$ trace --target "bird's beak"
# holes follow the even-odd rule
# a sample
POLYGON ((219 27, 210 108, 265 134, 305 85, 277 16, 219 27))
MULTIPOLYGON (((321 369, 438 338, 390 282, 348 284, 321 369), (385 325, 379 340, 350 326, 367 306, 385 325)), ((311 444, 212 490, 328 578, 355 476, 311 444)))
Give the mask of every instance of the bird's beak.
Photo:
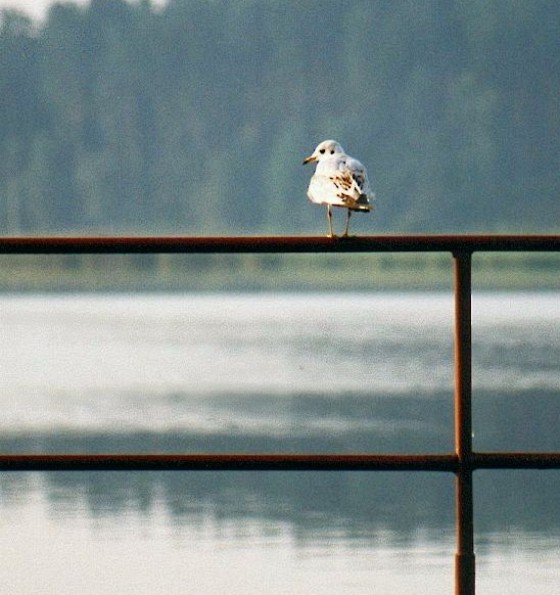
POLYGON ((317 160, 317 158, 313 155, 309 155, 311 156, 306 157, 303 162, 304 165, 311 162, 316 162, 317 160))

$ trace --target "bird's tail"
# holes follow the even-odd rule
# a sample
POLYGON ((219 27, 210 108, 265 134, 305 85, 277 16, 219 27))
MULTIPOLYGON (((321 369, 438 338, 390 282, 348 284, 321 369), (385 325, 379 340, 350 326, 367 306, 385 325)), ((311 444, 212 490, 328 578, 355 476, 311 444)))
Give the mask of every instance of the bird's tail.
POLYGON ((356 211, 369 212, 372 207, 370 204, 368 195, 364 193, 360 193, 357 199, 347 194, 345 194, 343 199, 347 208, 351 210, 356 211))

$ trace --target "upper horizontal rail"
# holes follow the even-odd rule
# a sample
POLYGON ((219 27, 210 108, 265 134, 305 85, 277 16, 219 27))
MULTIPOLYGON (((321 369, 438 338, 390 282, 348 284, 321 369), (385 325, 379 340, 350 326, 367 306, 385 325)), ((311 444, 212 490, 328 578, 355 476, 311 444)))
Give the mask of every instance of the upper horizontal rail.
POLYGON ((477 251, 560 251, 560 235, 384 235, 341 238, 330 238, 323 236, 303 236, 281 237, 258 236, 218 237, 137 236, 132 237, 0 237, 0 254, 85 254, 208 253, 345 253, 368 252, 462 252, 471 253, 477 251))
POLYGON ((469 460, 463 461, 455 454, 409 455, 341 454, 224 454, 220 453, 202 454, 18 454, 0 455, 0 471, 256 471, 432 471, 457 472, 463 469, 560 469, 560 453, 474 453, 469 460))

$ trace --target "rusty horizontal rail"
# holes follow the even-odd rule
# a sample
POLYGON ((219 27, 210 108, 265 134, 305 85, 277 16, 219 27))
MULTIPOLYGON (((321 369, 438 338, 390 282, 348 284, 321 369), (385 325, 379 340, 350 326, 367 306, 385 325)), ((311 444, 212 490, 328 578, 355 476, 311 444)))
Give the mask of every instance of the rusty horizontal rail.
POLYGON ((141 470, 164 471, 179 471, 183 470, 200 471, 254 470, 259 471, 362 471, 379 470, 396 471, 421 469, 435 471, 455 471, 457 464, 455 455, 401 455, 335 454, 234 454, 88 454, 70 455, 48 454, 14 455, 0 455, 0 471, 37 471, 60 470, 92 471, 96 470, 127 471, 141 470))
POLYGON ((393 235, 338 238, 300 236, 282 237, 249 236, 227 237, 187 237, 167 236, 153 237, 6 237, 0 238, 0 254, 88 254, 209 253, 346 253, 369 252, 460 252, 471 253, 477 251, 560 251, 560 235, 419 235, 413 236, 393 235))
POLYGON ((473 453, 471 461, 461 462, 455 454, 419 455, 325 454, 219 454, 22 454, 0 455, 0 471, 233 471, 379 471, 412 471, 455 472, 467 468, 472 471, 478 469, 560 469, 560 453, 473 453))
POLYGON ((472 459, 472 470, 481 469, 560 469, 560 452, 525 452, 491 453, 474 452, 472 459))

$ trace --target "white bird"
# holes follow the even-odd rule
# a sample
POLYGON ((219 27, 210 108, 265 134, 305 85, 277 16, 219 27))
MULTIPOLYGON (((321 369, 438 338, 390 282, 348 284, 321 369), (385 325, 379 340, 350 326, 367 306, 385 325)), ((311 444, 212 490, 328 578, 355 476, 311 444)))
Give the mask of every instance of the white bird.
POLYGON ((305 158, 303 163, 317 162, 316 170, 310 181, 307 193, 308 198, 314 203, 327 205, 328 231, 328 237, 333 237, 332 218, 332 206, 343 207, 347 209, 347 216, 344 236, 348 236, 350 219, 352 211, 369 212, 371 208, 370 203, 376 197, 370 188, 366 170, 362 163, 346 154, 340 144, 333 140, 327 140, 320 143, 309 157, 305 158))

